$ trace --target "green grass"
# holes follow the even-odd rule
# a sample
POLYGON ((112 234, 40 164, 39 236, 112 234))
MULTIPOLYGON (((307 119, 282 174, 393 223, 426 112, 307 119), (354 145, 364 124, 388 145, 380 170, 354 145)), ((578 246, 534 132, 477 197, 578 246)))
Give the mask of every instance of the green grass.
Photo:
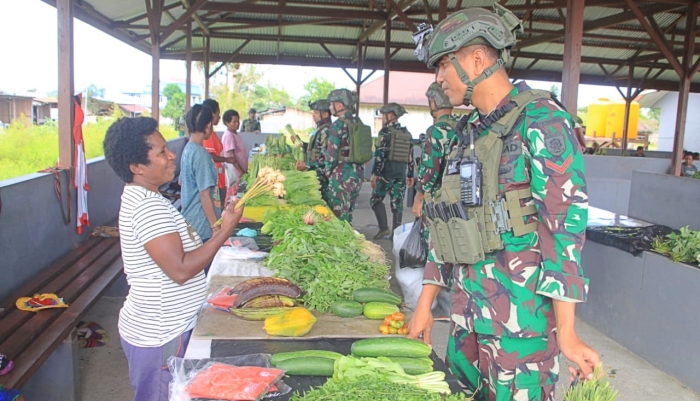
MULTIPOLYGON (((29 125, 19 119, 14 121, 11 125, 0 132, 0 180, 12 178, 37 172, 56 165, 58 158, 58 129, 55 124, 49 123, 41 126, 29 125)), ((90 159, 104 155, 102 144, 107 130, 114 120, 105 118, 99 120, 95 123, 90 123, 83 126, 83 136, 85 144, 86 158, 90 159)), ((176 138, 178 134, 170 125, 160 126, 160 131, 167 140, 176 138)))

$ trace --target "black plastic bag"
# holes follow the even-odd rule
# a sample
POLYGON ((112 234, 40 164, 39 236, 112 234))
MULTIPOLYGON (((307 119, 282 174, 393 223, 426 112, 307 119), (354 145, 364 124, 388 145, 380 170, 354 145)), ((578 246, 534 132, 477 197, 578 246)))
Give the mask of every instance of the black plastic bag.
POLYGON ((400 262, 400 268, 424 268, 427 260, 428 246, 425 240, 423 226, 419 217, 414 223, 410 232, 399 252, 400 262))

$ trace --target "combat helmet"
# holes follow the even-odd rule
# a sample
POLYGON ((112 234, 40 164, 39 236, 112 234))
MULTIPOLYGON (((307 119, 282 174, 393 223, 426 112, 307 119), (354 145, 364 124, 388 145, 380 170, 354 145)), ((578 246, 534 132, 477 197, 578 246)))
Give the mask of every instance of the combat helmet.
POLYGON ((329 103, 337 102, 341 103, 349 110, 354 110, 357 102, 357 94, 347 89, 335 89, 328 94, 328 99, 329 103))
POLYGON ((434 81, 429 87, 426 93, 426 96, 430 102, 430 100, 435 100, 435 110, 431 109, 431 113, 437 110, 444 109, 452 109, 453 107, 448 96, 444 92, 440 84, 434 81))
POLYGON ((467 87, 463 103, 469 106, 474 86, 490 76, 496 71, 507 63, 510 53, 516 43, 515 32, 522 32, 522 23, 512 12, 494 2, 494 12, 483 8, 468 8, 455 12, 439 23, 435 29, 422 23, 413 37, 417 45, 415 53, 419 60, 425 62, 429 68, 435 68, 443 56, 447 55, 454 66, 461 80, 467 87), (496 49, 500 55, 498 61, 471 82, 466 73, 457 61, 454 53, 463 47, 477 44, 482 44, 496 49))
POLYGON ((396 103, 389 103, 385 105, 379 110, 380 114, 382 114, 393 113, 396 117, 397 119, 403 115, 407 113, 407 112, 404 108, 404 107, 396 103))
POLYGON ((318 100, 313 102, 309 102, 308 107, 312 110, 321 111, 325 111, 329 112, 330 110, 330 102, 326 99, 320 99, 318 100))

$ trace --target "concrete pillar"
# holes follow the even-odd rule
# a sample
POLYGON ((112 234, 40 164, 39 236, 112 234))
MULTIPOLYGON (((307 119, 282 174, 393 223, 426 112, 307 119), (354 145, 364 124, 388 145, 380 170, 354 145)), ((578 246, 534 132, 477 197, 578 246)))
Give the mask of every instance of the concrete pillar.
POLYGON ((73 124, 74 116, 74 73, 73 64, 74 60, 73 53, 73 0, 56 0, 57 16, 58 44, 58 98, 59 158, 58 165, 62 168, 69 168, 73 167, 74 151, 73 124))
POLYGON ((561 101, 570 113, 577 113, 577 108, 578 87, 580 80, 580 71, 581 53, 583 30, 583 15, 585 0, 567 0, 567 6, 565 30, 565 44, 562 77, 562 88, 561 101))

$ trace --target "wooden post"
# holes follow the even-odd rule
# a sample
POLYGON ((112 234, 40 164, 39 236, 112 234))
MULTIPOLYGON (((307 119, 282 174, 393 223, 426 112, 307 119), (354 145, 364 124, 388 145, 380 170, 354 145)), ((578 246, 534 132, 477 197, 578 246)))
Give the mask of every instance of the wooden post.
POLYGON ((632 81, 634 73, 634 65, 630 64, 629 68, 627 90, 626 96, 624 97, 625 103, 625 107, 623 125, 623 130, 621 146, 623 156, 626 154, 629 135, 628 131, 629 129, 629 120, 631 108, 632 97, 632 81))
POLYGON ((206 99, 210 98, 209 97, 209 92, 210 78, 209 74, 210 54, 210 38, 207 34, 205 37, 204 61, 205 88, 204 97, 206 99))
POLYGON ((679 97, 677 109, 675 130, 671 173, 677 176, 681 176, 681 164, 683 159, 684 141, 688 103, 692 73, 692 68, 696 31, 696 23, 698 12, 698 2, 692 2, 689 7, 687 15, 684 45, 685 53, 682 62, 683 76, 680 77, 679 93, 679 97))
MULTIPOLYGON (((160 87, 159 82, 160 42, 160 26, 162 14, 162 2, 159 0, 153 0, 150 7, 146 9, 150 9, 149 16, 149 21, 151 40, 152 72, 152 83, 151 87, 152 97, 152 105, 151 116, 157 121, 159 121, 160 87)), ((151 0, 146 0, 147 6, 151 0)))
POLYGON ((187 28, 186 51, 186 98, 185 111, 188 111, 191 107, 191 99, 192 95, 191 84, 192 57, 191 38, 192 40, 192 23, 190 19, 187 24, 187 28))
POLYGON ((364 64, 365 52, 363 52, 362 46, 359 41, 357 45, 358 49, 358 55, 357 66, 358 64, 357 73, 357 79, 355 80, 356 88, 357 99, 356 110, 356 116, 359 116, 360 102, 360 94, 362 82, 363 68, 364 64))
POLYGON ((391 28, 391 20, 390 16, 387 20, 385 27, 385 38, 384 61, 384 70, 383 93, 383 104, 388 103, 389 99, 389 86, 390 56, 391 28))
POLYGON ((577 106, 578 88, 580 81, 580 71, 581 53, 583 30, 583 17, 585 0, 566 0, 567 5, 565 31, 565 44, 562 77, 562 85, 561 100, 569 112, 573 113, 577 113, 577 106))
POLYGON ((71 168, 74 163, 74 141, 73 134, 74 112, 74 103, 73 46, 73 0, 56 0, 57 11, 58 61, 58 102, 59 154, 58 167, 63 168, 71 168))

